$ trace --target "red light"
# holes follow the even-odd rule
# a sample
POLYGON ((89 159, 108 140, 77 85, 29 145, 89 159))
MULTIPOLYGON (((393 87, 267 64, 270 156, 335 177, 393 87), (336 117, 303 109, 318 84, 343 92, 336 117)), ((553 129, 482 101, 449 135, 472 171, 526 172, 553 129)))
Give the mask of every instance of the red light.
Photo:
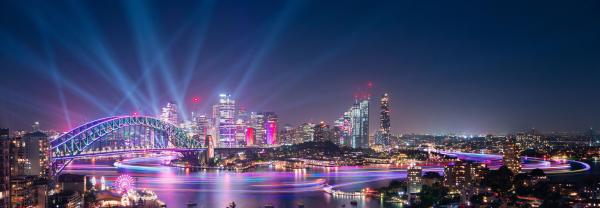
POLYGON ((140 114, 137 112, 133 112, 132 115, 134 116, 138 116, 140 114))
POLYGON ((367 84, 368 88, 372 88, 373 85, 372 82, 369 81, 367 84))
POLYGON ((199 97, 193 97, 192 100, 193 103, 199 103, 201 100, 201 98, 199 97))

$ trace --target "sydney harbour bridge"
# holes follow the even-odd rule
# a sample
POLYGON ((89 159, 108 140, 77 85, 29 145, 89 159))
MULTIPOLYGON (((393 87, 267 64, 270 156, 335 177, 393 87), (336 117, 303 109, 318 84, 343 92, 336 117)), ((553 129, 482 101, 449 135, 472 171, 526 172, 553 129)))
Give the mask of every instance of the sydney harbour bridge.
MULTIPOLYGON (((59 173, 71 162, 76 159, 100 156, 120 155, 128 153, 145 152, 176 151, 174 152, 201 152, 205 150, 204 143, 204 138, 196 139, 188 135, 188 132, 172 124, 153 117, 141 116, 115 116, 103 118, 89 122, 75 128, 51 141, 50 143, 52 155, 52 170, 55 175, 59 173)), ((224 150, 229 148, 216 148, 224 150)))

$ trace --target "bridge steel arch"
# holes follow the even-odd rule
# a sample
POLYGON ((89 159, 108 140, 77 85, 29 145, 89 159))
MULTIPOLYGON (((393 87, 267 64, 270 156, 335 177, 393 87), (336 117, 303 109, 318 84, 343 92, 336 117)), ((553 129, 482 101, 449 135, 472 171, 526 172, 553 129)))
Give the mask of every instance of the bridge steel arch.
POLYGON ((91 145, 101 140, 112 133, 127 127, 138 126, 151 129, 165 133, 168 137, 168 143, 152 143, 152 147, 147 147, 148 149, 157 150, 163 149, 167 150, 178 149, 202 149, 202 143, 189 137, 187 133, 182 129, 170 123, 162 121, 156 118, 143 116, 114 116, 100 119, 81 125, 51 141, 50 143, 52 155, 52 168, 54 176, 59 173, 74 159, 86 156, 85 152, 89 149, 91 145))

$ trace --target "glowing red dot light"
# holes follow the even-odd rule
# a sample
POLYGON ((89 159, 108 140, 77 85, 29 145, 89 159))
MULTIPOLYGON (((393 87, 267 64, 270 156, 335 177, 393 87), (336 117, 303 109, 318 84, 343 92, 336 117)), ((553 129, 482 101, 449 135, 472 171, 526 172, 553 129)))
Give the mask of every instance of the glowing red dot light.
POLYGON ((199 103, 201 100, 201 98, 199 97, 193 97, 192 100, 193 103, 199 103))

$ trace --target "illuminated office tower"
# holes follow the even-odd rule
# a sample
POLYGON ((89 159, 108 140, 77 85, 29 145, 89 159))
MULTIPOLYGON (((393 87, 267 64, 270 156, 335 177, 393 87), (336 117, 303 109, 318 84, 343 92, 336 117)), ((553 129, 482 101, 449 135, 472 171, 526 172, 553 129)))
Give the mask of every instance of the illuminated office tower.
POLYGON ((282 130, 279 133, 278 137, 279 137, 277 141, 278 141, 279 144, 288 144, 286 145, 294 144, 293 141, 294 133, 295 135, 295 130, 291 125, 287 124, 285 125, 284 125, 282 130))
POLYGON ((352 126, 351 111, 347 111, 338 119, 335 122, 335 126, 339 128, 340 132, 339 144, 343 146, 350 146, 351 144, 352 136, 352 126))
POLYGON ((218 126, 219 109, 219 104, 216 104, 212 106, 212 115, 211 119, 212 117, 213 126, 218 126))
POLYGON ((239 119, 244 120, 242 121, 247 122, 249 120, 250 116, 246 110, 246 109, 243 105, 239 104, 237 106, 237 113, 236 118, 239 119))
POLYGON ((194 132, 195 135, 198 135, 199 138, 205 138, 208 133, 210 125, 209 120, 206 116, 207 115, 201 115, 197 116, 193 116, 194 132))
POLYGON ((315 124, 311 123, 304 123, 300 125, 298 131, 300 134, 300 143, 312 141, 314 141, 314 132, 315 134, 314 128, 315 124))
POLYGON ((338 146, 342 144, 343 137, 342 136, 342 129, 338 126, 332 126, 334 127, 330 129, 329 135, 330 139, 334 144, 338 145, 338 146))
POLYGON ((235 137, 236 143, 238 146, 247 145, 246 136, 246 131, 247 129, 246 124, 243 119, 237 118, 235 124, 236 129, 235 130, 235 137))
POLYGON ((246 146, 253 146, 255 145, 256 137, 256 130, 253 128, 252 127, 248 127, 246 130, 246 146))
POLYGON ((407 180, 408 192, 409 194, 413 194, 420 193, 422 186, 422 168, 413 164, 411 164, 408 169, 407 172, 407 180))
POLYGON ((235 120, 236 116, 235 101, 231 99, 231 95, 227 94, 219 94, 219 102, 216 106, 216 124, 218 131, 218 135, 219 147, 236 147, 236 141, 235 137, 236 127, 235 120))
POLYGON ((178 117, 178 112, 177 105, 169 102, 166 106, 162 108, 161 120, 165 122, 168 122, 177 126, 179 126, 178 117))
POLYGON ((336 129, 337 139, 340 141, 334 142, 339 145, 343 145, 344 143, 344 139, 346 135, 346 131, 344 129, 344 118, 343 116, 337 119, 333 122, 333 127, 336 129))
POLYGON ((49 162, 50 150, 48 142, 48 136, 40 131, 29 133, 23 135, 24 149, 24 155, 27 160, 27 163, 25 167, 24 175, 33 176, 48 176, 50 163, 49 162))
POLYGON ((600 145, 600 141, 598 135, 593 128, 591 128, 587 131, 587 135, 589 139, 589 146, 596 146, 600 145))
POLYGON ((277 127, 278 119, 278 118, 276 114, 272 112, 265 112, 264 114, 263 112, 264 119, 265 139, 266 145, 273 145, 277 144, 277 137, 278 131, 277 133, 278 125, 277 127))
POLYGON ((369 148, 369 99, 370 98, 366 97, 360 100, 356 99, 354 104, 349 111, 350 115, 351 127, 351 137, 350 142, 348 146, 355 148, 369 148))
POLYGON ((266 124, 264 114, 261 113, 251 112, 249 117, 248 126, 253 128, 255 133, 254 135, 255 139, 253 143, 253 144, 257 146, 261 146, 266 144, 265 135, 266 135, 265 122, 266 124))
POLYGON ((330 139, 329 133, 330 129, 329 130, 329 125, 327 124, 323 121, 322 121, 314 126, 314 140, 317 141, 325 141, 330 139))
POLYGON ((518 147, 519 147, 520 144, 514 139, 508 139, 503 145, 503 165, 507 166, 514 174, 516 174, 520 173, 521 169, 520 151, 518 147))
POLYGON ((10 150, 10 145, 9 129, 0 129, 0 207, 4 207, 6 208, 10 207, 10 190, 11 173, 10 150))
POLYGON ((246 109, 243 105, 237 104, 236 107, 237 111, 236 116, 236 139, 239 145, 247 145, 246 132, 249 126, 248 127, 249 122, 248 122, 250 117, 246 109))
POLYGON ((389 95, 385 93, 380 100, 380 127, 379 132, 376 139, 376 144, 383 145, 390 145, 390 140, 389 142, 390 134, 390 100, 389 95))

